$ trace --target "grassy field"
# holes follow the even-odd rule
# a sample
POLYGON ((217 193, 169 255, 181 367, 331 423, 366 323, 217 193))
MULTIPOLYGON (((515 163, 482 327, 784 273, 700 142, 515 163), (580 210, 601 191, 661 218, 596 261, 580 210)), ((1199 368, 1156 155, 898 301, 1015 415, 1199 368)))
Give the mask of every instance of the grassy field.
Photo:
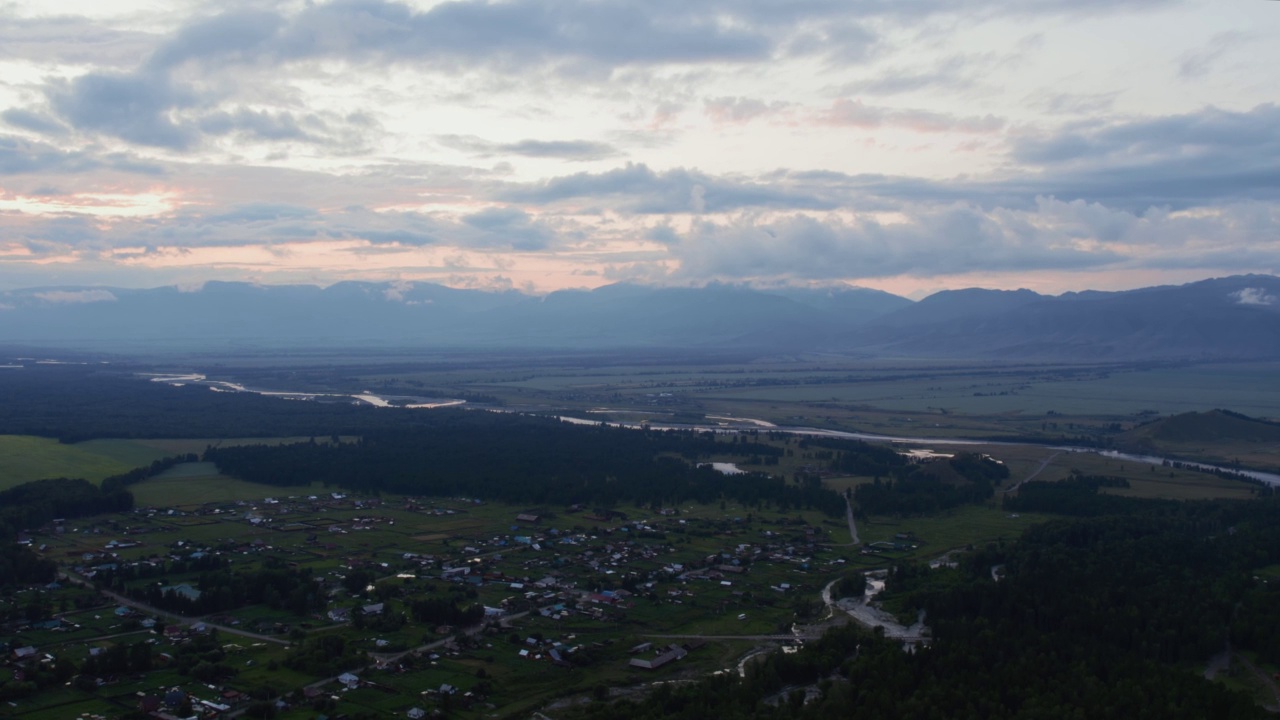
POLYGON ((142 443, 125 440, 95 440, 73 444, 62 444, 51 438, 6 435, 0 437, 0 489, 35 480, 56 477, 81 478, 95 482, 149 463, 170 454, 142 443))
MULTIPOLYGON (((65 445, 53 439, 33 436, 0 435, 0 489, 6 489, 25 482, 54 477, 82 478, 96 483, 109 476, 120 474, 162 458, 192 453, 201 454, 207 447, 252 444, 274 445, 309 441, 308 437, 265 438, 189 439, 103 439, 65 445)), ((207 487, 210 480, 221 476, 203 471, 187 478, 207 487)), ((160 496, 156 501, 161 504, 186 504, 168 502, 169 498, 160 496)), ((341 437, 341 442, 353 442, 355 437, 341 437)), ((328 442, 328 438, 316 438, 317 442, 328 442)), ((209 502, 197 499, 190 502, 209 502)))
MULTIPOLYGON (((181 507, 196 506, 208 503, 224 503, 242 500, 258 500, 276 493, 278 489, 267 486, 242 481, 220 474, 212 463, 181 463, 162 474, 129 487, 137 505, 156 507, 181 507)), ((294 488, 291 492, 298 492, 304 489, 294 488)))
POLYGON ((1027 527, 1050 517, 1046 515, 1023 513, 1016 517, 992 504, 984 506, 966 505, 928 517, 895 519, 891 518, 872 518, 870 522, 859 523, 859 532, 864 542, 892 541, 895 534, 913 532, 919 539, 920 549, 913 553, 903 553, 903 557, 925 558, 938 556, 950 550, 966 548, 971 545, 978 546, 990 542, 1015 540, 1027 527))

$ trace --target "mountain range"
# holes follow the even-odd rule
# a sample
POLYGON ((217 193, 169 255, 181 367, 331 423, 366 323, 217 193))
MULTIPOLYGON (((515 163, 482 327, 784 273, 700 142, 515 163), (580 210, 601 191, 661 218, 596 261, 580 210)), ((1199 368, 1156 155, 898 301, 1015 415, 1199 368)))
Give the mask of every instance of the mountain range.
POLYGON ((970 289, 939 292, 916 302, 880 291, 854 287, 762 289, 731 285, 684 288, 617 284, 590 290, 565 290, 542 296, 450 288, 436 284, 345 282, 327 287, 210 282, 197 289, 159 288, 46 287, 0 292, 0 344, 92 350, 212 350, 222 348, 365 348, 625 350, 639 348, 776 353, 835 352, 881 357, 1036 360, 1251 359, 1280 358, 1280 278, 1268 275, 1246 275, 1120 292, 1089 291, 1050 296, 1028 291, 970 289))

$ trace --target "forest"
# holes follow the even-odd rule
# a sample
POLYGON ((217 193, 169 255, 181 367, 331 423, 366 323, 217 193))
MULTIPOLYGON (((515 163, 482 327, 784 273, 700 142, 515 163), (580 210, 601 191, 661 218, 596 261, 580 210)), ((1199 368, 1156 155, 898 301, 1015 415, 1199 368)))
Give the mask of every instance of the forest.
POLYGON ((774 654, 749 668, 746 678, 725 675, 686 685, 663 685, 643 701, 589 705, 573 712, 575 718, 958 718, 962 719, 1041 718, 1261 718, 1269 715, 1249 698, 1203 678, 1204 662, 1228 647, 1251 650, 1267 663, 1280 659, 1280 594, 1253 570, 1280 561, 1280 502, 1264 500, 1249 503, 1144 503, 1107 516, 1055 521, 1033 527, 1017 542, 991 545, 964 556, 957 568, 899 565, 889 575, 887 593, 908 615, 923 609, 933 634, 931 643, 906 653, 900 643, 846 624, 792 655, 774 654), (807 702, 802 688, 808 686, 817 691, 807 702))
POLYGON ((688 501, 711 503, 730 498, 754 507, 766 503, 781 509, 795 508, 816 509, 834 517, 845 512, 845 501, 839 494, 814 483, 793 484, 768 474, 752 473, 730 476, 691 461, 710 454, 751 457, 778 449, 754 442, 718 443, 711 434, 686 431, 641 431, 601 426, 573 426, 543 418, 468 412, 441 414, 434 428, 368 432, 358 443, 330 444, 251 445, 206 449, 204 460, 216 463, 221 472, 247 481, 280 486, 298 486, 315 482, 359 492, 386 492, 440 496, 463 496, 521 504, 584 504, 607 508, 626 503, 657 507, 688 501))
POLYGON ((858 486, 853 494, 861 515, 886 515, 905 516, 930 514, 966 503, 985 501, 993 495, 995 487, 1010 476, 1005 466, 981 455, 973 453, 959 453, 953 457, 924 464, 902 464, 891 467, 891 478, 883 482, 877 473, 872 483, 858 486))

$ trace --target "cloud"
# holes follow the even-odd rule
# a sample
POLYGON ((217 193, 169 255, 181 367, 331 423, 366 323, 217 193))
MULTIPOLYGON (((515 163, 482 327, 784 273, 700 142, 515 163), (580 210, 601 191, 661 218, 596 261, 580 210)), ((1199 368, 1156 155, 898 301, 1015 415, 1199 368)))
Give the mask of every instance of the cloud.
POLYGON ((173 110, 195 106, 200 100, 188 90, 177 88, 168 76, 154 73, 110 74, 90 72, 68 83, 53 86, 48 92, 49 101, 57 114, 66 122, 81 131, 98 132, 139 145, 180 150, 190 147, 197 137, 192 128, 175 123, 170 114, 173 110))
POLYGON ((190 61, 230 63, 254 63, 261 57, 286 23, 285 18, 275 13, 250 9, 229 11, 219 15, 194 21, 182 28, 157 49, 147 60, 146 67, 152 71, 165 72, 190 61))
POLYGON ((21 60, 55 64, 130 67, 154 48, 157 38, 150 32, 113 26, 85 17, 41 14, 34 17, 20 17, 17 12, 5 12, 5 22, 0 23, 0 57, 9 60, 21 60))
POLYGON ((527 139, 506 143, 491 142, 475 136, 445 135, 437 138, 443 145, 483 157, 491 157, 497 155, 517 155, 527 157, 560 159, 568 161, 596 161, 618 156, 621 152, 612 144, 583 140, 543 140, 527 139))
POLYGON ((740 178, 719 178, 695 171, 677 168, 659 174, 645 165, 628 163, 625 167, 600 173, 581 173, 553 178, 542 182, 513 186, 497 192, 498 197, 509 202, 550 203, 572 200, 597 201, 609 206, 635 213, 652 214, 695 212, 722 212, 751 207, 760 208, 829 210, 838 207, 837 200, 803 192, 796 192, 767 183, 740 178))
POLYGON ((1064 130, 1047 136, 1022 138, 1015 146, 1013 155, 1016 160, 1039 165, 1060 165, 1080 161, 1111 161, 1132 158, 1144 161, 1165 161, 1191 153, 1200 154, 1211 150, 1264 148, 1271 150, 1280 140, 1280 108, 1273 104, 1262 104, 1247 112, 1222 110, 1212 107, 1192 113, 1107 123, 1092 122, 1071 126, 1064 130))
POLYGON ((983 116, 959 116, 918 109, 899 109, 865 105, 861 100, 840 99, 833 102, 830 108, 819 114, 818 120, 824 124, 872 129, 885 127, 927 133, 950 132, 975 133, 992 133, 1004 127, 1005 121, 990 114, 983 116))
POLYGON ((1247 33, 1235 31, 1216 34, 1205 47, 1199 50, 1184 54, 1179 65, 1179 76, 1185 79, 1199 78, 1207 74, 1213 65, 1226 54, 1252 39, 1247 33))
POLYGON ((501 144, 497 148, 499 152, 531 157, 550 158, 559 158, 569 160, 598 160, 616 156, 620 153, 616 148, 606 143, 583 141, 551 141, 523 140, 515 143, 501 144))
POLYGON ((937 60, 932 66, 904 68, 900 67, 878 69, 866 78, 845 84, 841 89, 842 95, 860 95, 887 96, 927 90, 950 92, 969 89, 978 84, 975 75, 993 64, 992 56, 954 55, 937 60))
POLYGON ((46 114, 21 108, 11 108, 0 114, 0 119, 12 126, 46 135, 57 136, 65 135, 67 131, 66 126, 46 114))
MULTIPOLYGON (((393 0, 337 0, 291 6, 269 4, 198 18, 166 35, 138 35, 153 40, 152 50, 131 68, 100 66, 74 79, 49 82, 44 93, 56 119, 27 115, 16 119, 49 132, 62 122, 83 133, 119 139, 143 147, 182 151, 200 147, 206 136, 229 136, 260 142, 307 142, 342 153, 361 144, 354 120, 251 106, 225 108, 251 93, 272 99, 271 87, 285 87, 295 74, 326 75, 330 63, 346 72, 400 65, 458 74, 477 71, 505 81, 544 74, 567 80, 607 82, 624 69, 693 65, 718 67, 770 62, 793 56, 822 55, 836 68, 869 59, 886 31, 878 23, 914 23, 935 15, 1086 14, 1167 4, 1173 0, 1102 2, 975 0, 959 4, 933 0, 909 4, 828 0, 780 3, 775 0, 710 0, 694 3, 660 0, 638 3, 615 0, 508 0, 455 0, 422 8, 393 0)), ((495 152, 576 160, 599 160, 616 154, 611 145, 583 140, 526 140, 496 147, 495 152)), ((918 109, 888 112, 876 124, 893 123, 926 131, 985 132, 1002 124, 991 117, 951 117, 918 109)), ((965 60, 953 59, 933 70, 910 70, 863 84, 870 95, 956 79, 965 60)), ((710 100, 707 112, 722 121, 743 122, 778 107, 710 100)), ((84 21, 76 21, 68 31, 88 35, 84 21)), ((840 108, 834 108, 832 122, 840 122, 840 108)), ((867 122, 866 108, 854 122, 867 122)))
MULTIPOLYGON (((312 142, 319 141, 317 137, 303 129, 298 118, 288 112, 254 111, 242 108, 233 113, 222 111, 212 113, 201 118, 197 125, 202 132, 212 135, 224 135, 234 133, 241 133, 263 140, 294 140, 312 142)), ((308 115, 301 121, 319 129, 324 129, 324 122, 314 115, 308 115)))
POLYGON ((111 170, 140 175, 161 175, 164 171, 160 166, 142 161, 125 154, 111 153, 100 155, 84 150, 63 150, 48 144, 11 136, 0 135, 0 176, 11 175, 81 174, 97 170, 111 170))
POLYGON ((892 216, 796 213, 780 217, 745 214, 696 222, 687 232, 661 225, 650 231, 648 238, 663 243, 680 268, 673 277, 685 282, 717 278, 727 280, 831 280, 909 275, 918 277, 1121 268, 1217 268, 1243 272, 1280 267, 1280 242, 1274 239, 1280 213, 1274 206, 1254 204, 1231 205, 1212 213, 1173 213, 1156 207, 1140 214, 1084 202, 1039 198, 1033 206, 1022 209, 1000 208, 987 209, 967 203, 910 205, 892 216))
POLYGON ((101 167, 102 162, 86 153, 61 151, 51 146, 10 136, 0 136, 0 175, 59 173, 70 173, 83 172, 101 167))
POLYGON ((919 211, 903 222, 885 223, 870 219, 847 220, 796 215, 765 223, 746 218, 726 223, 700 222, 673 247, 673 254, 680 262, 679 277, 737 279, 766 277, 808 280, 902 275, 932 276, 977 271, 1004 271, 1049 267, 1064 269, 1096 267, 1117 262, 1122 257, 1107 249, 1081 249, 1067 239, 1039 233, 1025 215, 1003 212, 989 214, 971 206, 958 205, 919 211))
POLYGON ((305 9, 279 34, 279 53, 292 58, 334 54, 350 58, 375 57, 385 60, 463 60, 512 67, 522 63, 575 59, 611 66, 634 63, 759 60, 768 56, 772 45, 764 32, 748 24, 721 22, 722 7, 663 3, 661 8, 631 3, 568 1, 554 3, 522 1, 499 3, 468 1, 439 4, 424 12, 415 12, 406 5, 376 0, 338 1, 305 9))
POLYGON ((207 216, 204 221, 211 224, 234 223, 232 224, 315 218, 319 216, 319 212, 311 208, 289 204, 253 203, 232 208, 227 211, 207 216))
POLYGON ((507 246, 520 250, 536 250, 546 248, 554 234, 546 225, 535 220, 527 213, 520 209, 509 207, 495 207, 462 217, 463 223, 479 230, 494 240, 493 244, 507 246))
MULTIPOLYGON (((285 110, 274 111, 245 108, 220 109, 227 91, 183 86, 162 70, 148 69, 130 74, 87 73, 68 83, 57 83, 45 90, 50 106, 62 121, 83 133, 100 134, 142 146, 185 152, 198 146, 207 138, 227 136, 266 142, 301 142, 323 146, 335 153, 348 152, 363 145, 369 132, 377 128, 366 114, 305 113, 298 114, 285 110)), ((62 127, 57 121, 26 111, 19 111, 19 120, 26 119, 28 124, 41 123, 55 129, 62 127)))
POLYGON ((1115 91, 1099 93, 1072 93, 1040 92, 1029 98, 1031 104, 1055 115, 1098 115, 1107 113, 1111 111, 1120 93, 1115 91))
POLYGON ((108 290, 93 290, 71 291, 54 290, 34 293, 34 296, 50 304, 81 304, 103 302, 115 302, 118 298, 108 290))
POLYGON ((714 122, 724 124, 739 124, 749 122, 760 117, 777 114, 786 111, 793 104, 781 101, 767 102, 753 98, 739 97, 719 97, 705 100, 704 109, 706 113, 714 122))
POLYGON ((1181 209, 1224 199, 1280 199, 1280 107, 1267 103, 1244 112, 1209 107, 1193 113, 1107 122, 1092 121, 1074 124, 1053 133, 1015 138, 1010 159, 1042 174, 1025 173, 1021 179, 1000 184, 1008 190, 1020 185, 1034 193, 1115 203, 1131 208, 1164 204, 1181 209))
POLYGON ((1275 305, 1277 300, 1275 296, 1266 293, 1265 289, 1257 288, 1245 288, 1229 295, 1238 304, 1242 305, 1265 306, 1270 306, 1275 305))

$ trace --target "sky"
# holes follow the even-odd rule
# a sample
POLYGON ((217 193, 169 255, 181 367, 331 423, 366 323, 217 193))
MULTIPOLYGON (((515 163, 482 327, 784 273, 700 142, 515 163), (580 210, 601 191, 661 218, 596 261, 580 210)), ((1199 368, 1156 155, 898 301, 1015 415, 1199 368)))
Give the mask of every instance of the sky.
POLYGON ((1280 262, 1280 3, 1266 0, 409 0, 199 2, 195 0, 0 0, 0 289, 55 286, 196 287, 209 280, 328 285, 345 280, 437 282, 451 286, 543 292, 627 282, 650 284, 859 285, 917 297, 945 288, 1122 289, 1249 272, 1276 274, 1280 262))

